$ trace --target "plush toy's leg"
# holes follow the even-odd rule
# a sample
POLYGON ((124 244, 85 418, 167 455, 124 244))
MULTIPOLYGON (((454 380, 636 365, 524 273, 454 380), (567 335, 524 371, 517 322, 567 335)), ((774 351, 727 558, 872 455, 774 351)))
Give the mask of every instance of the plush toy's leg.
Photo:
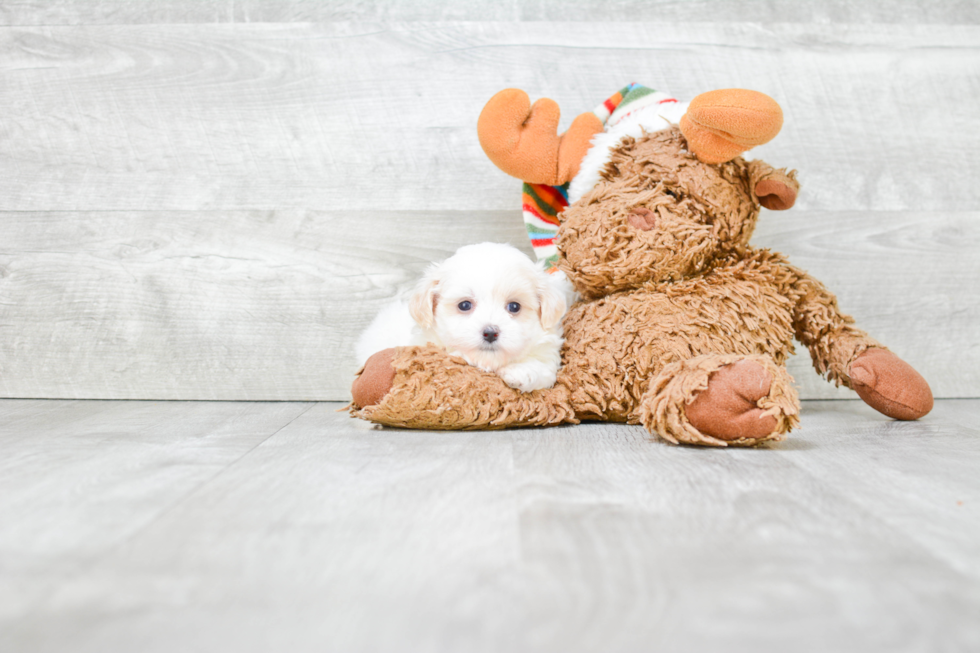
POLYGON ((648 430, 672 442, 720 446, 749 446, 772 440, 781 440, 790 429, 798 424, 799 402, 789 374, 768 356, 756 355, 706 355, 669 365, 654 379, 641 401, 640 420, 648 430))
POLYGON ((433 346, 395 348, 379 352, 370 358, 353 384, 351 415, 389 426, 424 429, 458 430, 467 429, 495 429, 518 426, 537 426, 577 422, 569 401, 569 390, 559 384, 552 388, 525 393, 508 387, 499 376, 479 370, 433 346))
POLYGON ((836 298, 817 280, 798 268, 784 264, 787 273, 784 291, 787 296, 797 298, 794 313, 794 326, 797 338, 809 348, 815 369, 835 383, 854 389, 865 402, 880 412, 895 419, 914 420, 926 415, 933 408, 933 396, 928 383, 914 368, 853 325, 854 319, 840 312, 836 298))

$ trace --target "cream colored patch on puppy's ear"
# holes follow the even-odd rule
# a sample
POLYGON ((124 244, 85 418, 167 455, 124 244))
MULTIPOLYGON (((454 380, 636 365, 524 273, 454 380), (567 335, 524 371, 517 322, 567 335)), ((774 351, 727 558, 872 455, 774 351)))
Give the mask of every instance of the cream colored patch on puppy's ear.
POLYGON ((566 300, 563 292, 550 280, 546 278, 538 282, 539 320, 544 329, 550 329, 559 323, 567 310, 566 300))
POLYGON ((435 323, 435 310, 438 300, 438 288, 440 280, 441 266, 435 263, 429 267, 417 286, 409 301, 409 312, 418 325, 424 328, 432 328, 435 323))

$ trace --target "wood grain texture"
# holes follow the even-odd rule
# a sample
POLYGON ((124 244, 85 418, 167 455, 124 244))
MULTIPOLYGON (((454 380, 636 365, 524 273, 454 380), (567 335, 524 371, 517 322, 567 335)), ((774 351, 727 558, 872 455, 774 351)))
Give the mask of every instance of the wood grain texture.
MULTIPOLYGON (((383 304, 411 287, 429 261, 444 258, 462 244, 490 239, 508 241, 529 251, 517 212, 251 212, 0 213, 0 294, 0 396, 125 399, 347 400, 355 368, 352 344, 383 304)), ((853 314, 860 325, 915 366, 931 382, 937 397, 968 397, 980 393, 980 348, 970 339, 980 318, 980 274, 978 213, 789 213, 766 213, 755 243, 783 252, 835 291, 844 310, 853 314)), ((835 389, 813 372, 808 353, 803 348, 789 366, 805 398, 856 396, 846 389, 835 389)))
POLYGON ((619 0, 615 2, 576 2, 572 7, 560 0, 500 0, 493 2, 458 0, 448 3, 443 0, 158 0, 148 3, 125 0, 18 0, 0 5, 0 25, 79 25, 104 24, 267 22, 322 22, 362 20, 433 21, 455 20, 478 21, 574 21, 604 22, 635 21, 639 16, 647 20, 690 22, 831 23, 980 24, 980 7, 968 0, 922 0, 915 2, 896 2, 889 0, 712 0, 619 0))
POLYGON ((0 239, 10 250, 1 255, 0 356, 0 396, 30 397, 294 400, 347 399, 355 368, 353 349, 355 339, 384 303, 414 285, 429 262, 447 257, 461 244, 502 238, 527 247, 521 219, 510 212, 466 212, 464 222, 456 212, 253 212, 153 212, 29 213, 0 215, 0 239))
POLYGON ((806 402, 800 430, 780 445, 754 450, 705 450, 651 442, 639 426, 605 425, 482 433, 441 433, 376 429, 334 411, 337 405, 0 401, 0 460, 16 461, 17 477, 2 477, 0 582, 17 581, 0 614, 0 648, 6 651, 360 651, 803 651, 971 651, 980 646, 976 617, 980 607, 980 437, 960 421, 980 422, 980 400, 939 401, 933 414, 916 424, 886 420, 858 402, 806 402))
MULTIPOLYGON (((803 189, 796 210, 766 217, 755 242, 786 252, 840 295, 845 312, 923 371, 940 397, 978 396, 980 352, 975 337, 980 216, 974 181, 979 175, 980 28, 971 24, 973 4, 924 4, 886 11, 891 3, 776 3, 754 5, 780 15, 781 23, 534 22, 555 4, 503 4, 491 9, 510 22, 456 21, 478 6, 386 3, 108 2, 5 3, 5 21, 43 24, 0 28, 0 260, 0 397, 346 400, 353 364, 350 345, 382 303, 409 285, 428 261, 446 256, 460 245, 487 239, 526 245, 517 209, 519 184, 493 168, 478 146, 474 123, 484 102, 499 89, 514 85, 559 100, 568 120, 633 79, 689 97, 706 89, 740 85, 769 92, 783 104, 787 123, 780 137, 754 153, 774 164, 799 168, 803 189), (448 21, 417 22, 439 7, 448 21)), ((790 365, 805 397, 846 397, 816 378, 804 358, 790 365)), ((656 7, 680 22, 709 7, 704 3, 661 3, 656 7)), ((626 2, 600 8, 613 17, 636 8, 626 2)), ((710 8, 722 17, 736 5, 716 2, 710 8)))
POLYGON ((740 85, 769 93, 783 105, 787 123, 778 139, 754 152, 774 165, 800 168, 806 179, 798 207, 807 210, 976 210, 972 181, 980 174, 980 120, 973 108, 980 91, 980 26, 826 26, 789 24, 770 29, 754 25, 566 24, 558 31, 549 23, 154 25, 0 29, 1 135, 8 153, 0 162, 0 210, 103 210, 302 209, 513 210, 516 182, 495 169, 481 151, 475 133, 476 118, 487 99, 504 87, 515 86, 556 99, 565 110, 565 124, 633 79, 688 99, 706 90, 740 85))
MULTIPOLYGON (((914 366, 926 377, 938 397, 976 397, 980 392, 980 350, 975 325, 980 323, 980 287, 970 279, 980 279, 980 212, 946 213, 918 212, 784 212, 764 212, 752 244, 787 254, 789 261, 818 277, 838 298, 841 309, 855 318, 857 325, 914 366)), ((815 374, 808 351, 797 343, 797 354, 787 365, 805 399, 828 398, 855 398, 855 394, 845 388, 835 388, 815 374)))
POLYGON ((2 424, 0 434, 0 623, 9 623, 46 597, 56 586, 106 556, 132 536, 163 515, 191 493, 309 408, 309 404, 90 402, 54 401, 47 402, 7 401, 0 405, 2 424))

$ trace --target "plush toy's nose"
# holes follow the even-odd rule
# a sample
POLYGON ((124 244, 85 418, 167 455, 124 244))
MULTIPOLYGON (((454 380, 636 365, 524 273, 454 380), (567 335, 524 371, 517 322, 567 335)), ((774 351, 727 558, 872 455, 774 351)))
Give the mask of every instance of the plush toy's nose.
POLYGON ((483 338, 485 342, 491 343, 495 342, 499 336, 499 329, 494 326, 486 326, 483 331, 483 338))
POLYGON ((645 231, 653 229, 656 225, 656 217, 654 213, 648 209, 644 208, 634 208, 631 213, 628 219, 630 225, 639 230, 645 231))

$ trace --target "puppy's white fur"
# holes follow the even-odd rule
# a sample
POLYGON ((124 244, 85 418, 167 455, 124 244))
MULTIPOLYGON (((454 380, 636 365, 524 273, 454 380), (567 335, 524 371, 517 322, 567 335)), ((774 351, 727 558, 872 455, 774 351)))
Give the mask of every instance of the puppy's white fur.
POLYGON ((409 298, 397 301, 382 310, 357 342, 356 353, 361 365, 372 354, 388 347, 432 343, 484 370, 496 373, 510 386, 526 392, 554 386, 560 362, 560 351, 563 340, 561 321, 575 294, 563 274, 550 275, 516 248, 506 244, 483 243, 462 247, 446 261, 430 266, 409 298))

